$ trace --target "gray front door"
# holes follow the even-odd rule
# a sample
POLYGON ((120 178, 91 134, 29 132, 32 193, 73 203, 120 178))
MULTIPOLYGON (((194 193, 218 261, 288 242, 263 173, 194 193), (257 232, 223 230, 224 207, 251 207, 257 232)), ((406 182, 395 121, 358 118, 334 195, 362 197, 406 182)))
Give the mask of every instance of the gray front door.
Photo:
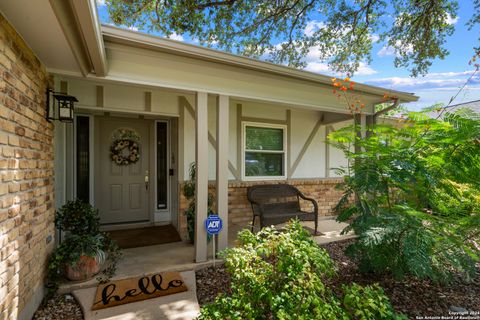
MULTIPOLYGON (((101 224, 121 224, 145 222, 150 222, 150 216, 148 202, 148 192, 145 179, 149 171, 149 130, 152 123, 146 120, 124 119, 103 117, 97 118, 95 130, 95 188, 95 205, 99 210, 101 224), (113 144, 119 138, 137 142, 140 157, 136 163, 119 165, 112 160, 111 148, 113 144)), ((125 157, 130 156, 131 152, 126 147, 120 154, 125 157)))

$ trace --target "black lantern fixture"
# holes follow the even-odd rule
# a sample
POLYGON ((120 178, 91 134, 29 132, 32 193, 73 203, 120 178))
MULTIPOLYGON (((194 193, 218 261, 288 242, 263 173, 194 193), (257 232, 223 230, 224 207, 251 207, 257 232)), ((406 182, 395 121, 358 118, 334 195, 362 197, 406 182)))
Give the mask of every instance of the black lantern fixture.
POLYGON ((58 120, 62 122, 73 122, 74 116, 74 103, 78 101, 76 97, 65 94, 59 92, 55 92, 51 89, 47 89, 47 100, 46 119, 49 121, 54 120, 58 120))

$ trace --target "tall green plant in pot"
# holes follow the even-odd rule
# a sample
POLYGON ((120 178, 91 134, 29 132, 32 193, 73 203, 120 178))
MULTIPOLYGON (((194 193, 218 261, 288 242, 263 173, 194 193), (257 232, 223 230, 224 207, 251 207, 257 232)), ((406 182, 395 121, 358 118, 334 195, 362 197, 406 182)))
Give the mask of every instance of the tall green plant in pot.
POLYGON ((118 247, 115 242, 110 239, 107 234, 100 232, 98 210, 94 209, 91 205, 80 200, 69 201, 56 212, 55 221, 56 226, 65 236, 59 245, 54 250, 49 260, 47 282, 48 294, 49 296, 56 292, 59 282, 64 278, 75 281, 86 280, 93 277, 103 269, 102 276, 98 279, 102 281, 108 279, 115 271, 117 262, 121 255, 118 247))
MULTIPOLYGON (((183 194, 187 200, 191 201, 184 213, 187 219, 187 228, 190 241, 194 244, 195 234, 195 208, 196 204, 195 200, 196 178, 196 164, 191 162, 189 170, 189 180, 184 183, 183 190, 183 194)), ((212 207, 214 202, 214 197, 212 193, 208 193, 208 215, 213 213, 212 207)))

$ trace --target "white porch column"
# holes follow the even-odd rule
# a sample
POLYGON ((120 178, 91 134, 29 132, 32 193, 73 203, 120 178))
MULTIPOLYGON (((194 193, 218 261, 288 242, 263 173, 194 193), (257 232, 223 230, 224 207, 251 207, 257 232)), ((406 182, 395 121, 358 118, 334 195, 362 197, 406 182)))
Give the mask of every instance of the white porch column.
POLYGON ((207 260, 207 234, 204 226, 204 222, 207 217, 208 203, 208 104, 207 106, 208 94, 205 92, 197 92, 196 97, 196 105, 195 112, 196 116, 195 120, 196 134, 196 148, 195 152, 196 170, 196 190, 195 199, 196 203, 195 212, 196 217, 195 236, 195 258, 196 262, 203 262, 207 260))
POLYGON ((229 138, 229 96, 221 95, 217 98, 216 149, 216 207, 218 214, 223 221, 223 228, 218 237, 218 250, 222 250, 228 247, 228 156, 229 152, 228 148, 229 138))

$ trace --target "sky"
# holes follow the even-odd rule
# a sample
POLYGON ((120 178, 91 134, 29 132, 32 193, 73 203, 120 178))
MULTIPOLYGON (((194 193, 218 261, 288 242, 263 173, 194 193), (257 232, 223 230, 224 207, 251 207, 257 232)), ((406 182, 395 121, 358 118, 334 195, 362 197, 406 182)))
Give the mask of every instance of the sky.
MULTIPOLYGON (((480 28, 478 24, 473 30, 468 30, 466 23, 470 18, 474 8, 471 0, 459 0, 459 9, 457 17, 448 21, 455 26, 455 33, 447 39, 446 47, 450 54, 443 60, 438 59, 433 62, 426 76, 410 77, 408 69, 394 67, 395 52, 383 43, 376 42, 373 46, 371 64, 362 63, 352 80, 359 82, 395 90, 413 93, 420 97, 419 101, 410 103, 405 106, 410 110, 420 110, 438 103, 447 105, 453 96, 455 96, 473 73, 473 68, 467 64, 474 54, 473 47, 479 46, 480 28)), ((457 97, 450 103, 451 105, 480 99, 480 73, 477 73, 467 84, 457 97)), ((307 65, 305 69, 309 71, 334 76, 326 64, 320 61, 315 54, 316 48, 312 48, 306 59, 307 65)), ((102 23, 111 24, 104 0, 97 0, 100 19, 102 23)), ((311 32, 321 24, 313 16, 305 29, 306 33, 311 32)), ((198 43, 185 36, 174 34, 169 38, 194 44, 198 43)))

